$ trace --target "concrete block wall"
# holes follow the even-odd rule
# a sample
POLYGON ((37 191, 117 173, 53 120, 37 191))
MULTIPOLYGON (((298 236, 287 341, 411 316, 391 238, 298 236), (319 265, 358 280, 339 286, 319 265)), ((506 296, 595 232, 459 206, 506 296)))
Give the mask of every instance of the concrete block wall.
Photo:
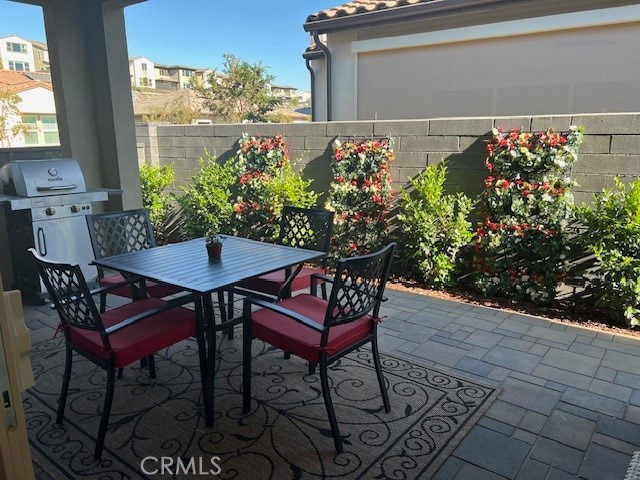
POLYGON ((626 184, 640 176, 640 113, 605 114, 479 118, 458 118, 393 121, 326 122, 292 124, 234 124, 195 126, 178 126, 154 124, 137 124, 139 162, 163 165, 173 164, 176 174, 175 192, 179 192, 179 186, 187 184, 199 168, 199 159, 205 156, 205 148, 219 158, 226 159, 234 156, 242 133, 258 136, 285 135, 290 149, 290 157, 305 167, 305 177, 315 179, 311 187, 317 192, 326 192, 332 176, 330 166, 333 141, 337 138, 342 141, 384 137, 393 137, 396 160, 390 167, 396 190, 428 166, 446 160, 449 166, 448 191, 462 191, 473 196, 480 192, 487 173, 483 163, 492 127, 517 128, 535 132, 551 128, 557 131, 566 131, 570 125, 584 125, 586 134, 571 176, 580 184, 575 190, 577 202, 590 201, 592 193, 613 186, 613 177, 618 175, 626 184))

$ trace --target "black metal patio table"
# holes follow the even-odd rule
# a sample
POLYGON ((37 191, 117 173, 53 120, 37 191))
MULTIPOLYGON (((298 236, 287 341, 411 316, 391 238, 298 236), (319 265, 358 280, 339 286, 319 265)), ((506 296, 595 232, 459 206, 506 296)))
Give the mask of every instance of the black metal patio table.
POLYGON ((213 425, 213 405, 215 349, 215 332, 229 325, 229 322, 216 323, 211 293, 227 289, 247 279, 282 269, 287 269, 289 275, 293 266, 325 256, 323 252, 285 246, 230 236, 225 236, 221 258, 212 262, 208 258, 204 237, 192 240, 95 260, 95 264, 115 270, 128 275, 135 275, 159 282, 174 285, 190 292, 200 294, 195 304, 199 328, 204 329, 206 341, 199 339, 198 344, 205 419, 205 424, 208 428, 213 425))

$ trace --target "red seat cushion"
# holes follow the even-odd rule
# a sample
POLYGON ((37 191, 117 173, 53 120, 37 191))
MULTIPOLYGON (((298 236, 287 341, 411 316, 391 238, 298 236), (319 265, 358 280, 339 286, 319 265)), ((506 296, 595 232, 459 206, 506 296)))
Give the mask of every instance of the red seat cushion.
MULTIPOLYGON (((181 307, 177 307, 144 319, 109 336, 112 351, 116 367, 120 368, 140 359, 153 354, 160 350, 196 334, 196 323, 194 311, 181 307)), ((164 301, 154 298, 137 301, 108 311, 101 316, 106 329, 107 328, 140 313, 166 305, 164 301)), ((71 326, 70 331, 71 340, 80 348, 102 359, 108 359, 110 353, 104 348, 100 335, 97 331, 93 331, 71 326)))
MULTIPOLYGON (((159 283, 148 280, 146 282, 146 287, 148 295, 155 298, 161 298, 179 293, 184 291, 175 286, 163 283, 159 283)), ((118 284, 124 282, 125 278, 119 274, 115 274, 113 275, 109 275, 99 279, 100 286, 109 286, 118 284)), ((128 284, 108 291, 106 293, 128 298, 132 298, 132 286, 128 284)))
MULTIPOLYGON (((319 363, 321 354, 321 333, 280 314, 267 309, 260 309, 252 314, 252 333, 254 338, 259 338, 270 344, 314 363, 319 363)), ((331 328, 325 354, 329 357, 346 349, 364 338, 372 332, 373 324, 372 316, 368 315, 360 319, 331 328)), ((325 313, 328 302, 324 300, 308 294, 302 294, 277 303, 282 307, 302 315, 320 324, 324 324, 325 313)))
MULTIPOLYGON (((247 280, 238 285, 239 287, 276 296, 279 292, 286 280, 286 271, 283 269, 264 275, 247 280)), ((316 274, 324 275, 326 271, 322 268, 304 266, 292 282, 291 289, 292 292, 310 288, 311 284, 311 275, 316 274)))

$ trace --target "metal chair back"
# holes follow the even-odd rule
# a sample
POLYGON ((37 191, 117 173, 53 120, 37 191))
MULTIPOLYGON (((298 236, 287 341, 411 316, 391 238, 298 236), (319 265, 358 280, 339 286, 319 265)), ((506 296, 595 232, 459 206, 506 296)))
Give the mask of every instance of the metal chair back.
POLYGON ((147 209, 135 209, 126 211, 87 215, 87 220, 93 251, 96 259, 156 247, 156 240, 147 209))

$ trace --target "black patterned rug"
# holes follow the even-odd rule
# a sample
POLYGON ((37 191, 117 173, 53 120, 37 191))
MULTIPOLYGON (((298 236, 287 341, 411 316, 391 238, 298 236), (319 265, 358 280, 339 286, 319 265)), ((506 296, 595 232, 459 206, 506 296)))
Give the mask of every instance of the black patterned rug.
POLYGON ((241 380, 241 340, 222 340, 216 376, 214 428, 204 428, 196 341, 185 341, 156 355, 157 379, 151 379, 145 369, 130 365, 116 385, 113 407, 102 460, 94 462, 92 454, 105 391, 105 373, 76 355, 64 424, 55 424, 55 413, 64 364, 64 341, 60 337, 33 345, 32 357, 36 386, 24 395, 24 405, 33 457, 38 477, 75 479, 204 478, 237 479, 429 479, 492 402, 497 392, 491 387, 388 355, 382 357, 393 411, 384 413, 369 349, 354 352, 335 364, 330 372, 333 398, 346 452, 336 455, 326 415, 318 375, 308 375, 306 364, 298 358, 284 359, 282 354, 259 341, 254 342, 252 413, 242 415, 241 380))

